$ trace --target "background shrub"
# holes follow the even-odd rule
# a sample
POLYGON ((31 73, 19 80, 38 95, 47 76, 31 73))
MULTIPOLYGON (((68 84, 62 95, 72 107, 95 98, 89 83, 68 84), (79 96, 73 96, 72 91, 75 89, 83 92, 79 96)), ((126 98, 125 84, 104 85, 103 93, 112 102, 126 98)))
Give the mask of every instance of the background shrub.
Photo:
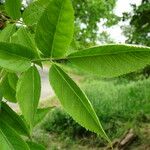
POLYGON ((126 80, 100 81, 102 80, 88 81, 87 81, 82 85, 87 95, 92 103, 97 114, 102 120, 107 121, 108 119, 108 121, 112 118, 127 120, 132 120, 142 113, 146 114, 150 114, 150 109, 149 111, 150 103, 150 88, 149 90, 150 84, 150 79, 143 79, 145 80, 134 81, 130 81, 126 82, 126 80))
MULTIPOLYGON (((101 121, 107 133, 112 139, 120 136, 129 128, 134 128, 135 125, 138 125, 137 122, 142 122, 149 121, 147 117, 150 113, 149 106, 150 108, 150 79, 145 79, 137 81, 131 81, 124 79, 117 79, 106 81, 98 79, 92 80, 86 80, 80 84, 91 101, 97 114, 101 121)), ((40 127, 47 131, 51 133, 59 133, 63 137, 68 136, 72 138, 80 137, 97 136, 89 131, 87 131, 83 128, 77 123, 60 107, 57 107, 52 110, 40 125, 40 127)))

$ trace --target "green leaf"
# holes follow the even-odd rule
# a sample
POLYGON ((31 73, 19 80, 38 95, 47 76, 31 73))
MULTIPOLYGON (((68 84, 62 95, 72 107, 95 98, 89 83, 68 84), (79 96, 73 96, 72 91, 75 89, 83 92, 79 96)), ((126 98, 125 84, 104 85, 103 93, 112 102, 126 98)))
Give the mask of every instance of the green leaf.
POLYGON ((18 76, 14 73, 8 73, 8 81, 11 88, 16 91, 16 84, 17 86, 18 76))
POLYGON ((150 48, 148 47, 139 46, 127 45, 103 45, 105 46, 100 46, 91 48, 73 53, 68 56, 68 65, 74 66, 88 73, 98 75, 101 77, 114 77, 128 73, 141 69, 147 65, 150 64, 150 48))
POLYGON ((5 69, 0 67, 0 79, 2 79, 7 73, 5 69))
MULTIPOLYGON (((3 76, 3 70, 4 69, 0 68, 0 80, 3 76)), ((0 106, 1 108, 1 103, 3 96, 1 90, 0 91, 0 106)))
POLYGON ((31 60, 35 58, 36 58, 36 57, 32 50, 26 47, 19 45, 11 43, 0 42, 0 66, 6 69, 16 72, 22 72, 28 69, 31 65, 31 60))
POLYGON ((29 146, 30 150, 46 150, 42 145, 32 142, 27 142, 28 146, 29 146))
MULTIPOLYGON (((40 53, 36 47, 34 39, 32 33, 31 35, 29 31, 28 33, 28 30, 24 27, 22 27, 14 34, 13 35, 11 38, 11 42, 14 43, 22 45, 26 47, 30 48, 35 55, 36 58, 40 58, 40 53)), ((37 65, 42 66, 42 63, 40 62, 36 62, 36 64, 39 64, 37 65)))
POLYGON ((4 121, 0 119, 0 149, 3 150, 29 150, 29 147, 28 146, 23 140, 17 133, 17 132, 8 125, 4 121))
POLYGON ((38 71, 36 67, 34 66, 32 67, 22 74, 18 81, 17 88, 16 97, 23 115, 25 119, 29 125, 31 130, 34 124, 34 119, 36 112, 40 96, 41 89, 41 85, 40 76, 38 71))
POLYGON ((75 120, 80 124, 87 129, 96 133, 104 138, 109 141, 109 140, 103 129, 95 112, 90 102, 87 97, 83 92, 69 76, 59 67, 55 65, 52 65, 51 70, 50 68, 49 78, 51 85, 53 88, 61 103, 64 108, 73 118, 75 120))
POLYGON ((0 92, 0 106, 1 108, 1 103, 3 96, 1 90, 0 92))
POLYGON ((28 136, 30 135, 27 127, 23 120, 19 117, 19 115, 10 108, 6 103, 2 102, 1 107, 0 116, 0 120, 3 120, 4 122, 8 122, 6 123, 20 134, 27 136, 28 136))
POLYGON ((0 84, 0 90, 4 98, 9 101, 12 102, 16 103, 16 92, 10 85, 8 79, 8 75, 6 75, 1 79, 0 84))
POLYGON ((35 40, 38 47, 45 56, 50 57, 60 57, 64 56, 69 47, 70 43, 72 40, 73 35, 74 17, 74 12, 70 0, 52 0, 42 15, 37 25, 36 33, 35 36, 35 40))
POLYGON ((46 108, 42 108, 38 109, 37 110, 35 117, 34 125, 35 125, 42 121, 43 119, 48 113, 52 108, 50 107, 46 108))
POLYGON ((29 4, 29 5, 25 10, 23 14, 23 19, 26 25, 31 25, 29 26, 33 25, 37 24, 37 23, 40 18, 42 14, 49 2, 49 0, 39 0, 34 2, 33 2, 29 4))
POLYGON ((21 8, 21 0, 5 0, 5 7, 6 11, 10 17, 16 20, 16 19, 20 19, 21 15, 21 10, 20 12, 21 8))
POLYGON ((32 36, 27 30, 25 27, 22 27, 14 34, 13 35, 11 38, 11 42, 14 43, 22 45, 29 48, 33 51, 33 54, 34 52, 37 57, 39 56, 37 55, 39 55, 37 50, 36 47, 36 46, 32 38, 31 39, 32 36))
POLYGON ((16 30, 16 26, 13 24, 8 24, 10 25, 6 25, 8 26, 4 28, 0 33, 0 42, 9 42, 10 41, 10 37, 14 34, 16 30))

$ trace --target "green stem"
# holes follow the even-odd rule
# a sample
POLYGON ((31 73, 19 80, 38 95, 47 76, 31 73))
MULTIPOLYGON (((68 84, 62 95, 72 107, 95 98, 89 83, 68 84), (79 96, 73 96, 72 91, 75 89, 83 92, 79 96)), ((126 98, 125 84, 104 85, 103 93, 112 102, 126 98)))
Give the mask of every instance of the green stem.
POLYGON ((2 20, 7 21, 11 23, 15 23, 19 22, 23 24, 24 23, 19 20, 14 20, 12 19, 8 16, 2 12, 0 12, 0 16, 2 20))
POLYGON ((54 61, 59 62, 67 60, 67 58, 42 58, 40 59, 33 59, 32 62, 36 62, 40 61, 41 62, 45 61, 56 62, 54 61))

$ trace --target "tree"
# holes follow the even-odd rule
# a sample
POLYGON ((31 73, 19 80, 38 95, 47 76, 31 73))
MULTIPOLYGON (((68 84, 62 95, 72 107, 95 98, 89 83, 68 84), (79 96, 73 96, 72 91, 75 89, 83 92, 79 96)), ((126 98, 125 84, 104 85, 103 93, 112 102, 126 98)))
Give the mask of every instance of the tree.
POLYGON ((1 106, 0 117, 0 144, 1 150, 9 150, 16 149, 14 150, 44 149, 43 147, 35 143, 31 142, 31 134, 33 129, 37 122, 43 118, 43 113, 46 114, 51 108, 38 109, 38 105, 41 91, 41 84, 40 75, 37 66, 42 67, 44 61, 48 61, 52 64, 50 66, 49 77, 50 83, 65 110, 72 116, 74 120, 87 129, 106 139, 110 143, 111 143, 102 127, 93 107, 85 94, 67 73, 64 66, 68 66, 71 69, 75 67, 88 73, 108 78, 117 76, 134 71, 141 68, 150 63, 150 47, 141 47, 129 45, 108 45, 93 47, 69 54, 68 53, 69 46, 73 38, 74 14, 73 8, 70 0, 54 0, 46 1, 41 0, 33 2, 21 15, 20 9, 21 5, 20 0, 15 0, 15 4, 13 0, 6 0, 5 6, 7 14, 9 15, 7 26, 2 31, 0 35, 0 89, 1 97, 0 102, 1 106), (8 106, 2 97, 13 103, 17 103, 23 116, 20 116, 8 106), (30 26, 35 25, 35 34, 30 34, 30 26), (37 6, 43 8, 43 10, 37 8, 37 6), (23 21, 19 20, 23 16, 23 21), (27 137, 22 139, 22 135, 27 137))
MULTIPOLYGON (((127 37, 126 43, 134 44, 138 44, 143 45, 150 46, 150 12, 150 0, 142 0, 141 4, 139 6, 133 5, 132 4, 133 10, 133 12, 131 13, 124 13, 123 16, 123 21, 129 21, 129 25, 121 27, 123 28, 124 35, 127 37)), ((141 72, 143 74, 147 77, 149 77, 150 73, 150 66, 146 66, 141 72)))
MULTIPOLYGON (((105 43, 113 43, 112 39, 109 38, 109 34, 103 31, 102 30, 99 34, 99 25, 98 25, 101 21, 105 20, 104 26, 108 26, 109 27, 115 24, 117 24, 120 19, 120 18, 113 14, 113 10, 116 4, 116 2, 115 0, 103 1, 95 0, 91 1, 79 0, 74 0, 76 1, 72 1, 75 12, 75 30, 74 39, 72 44, 71 49, 75 49, 72 47, 76 47, 76 49, 80 49, 94 45, 98 42, 105 43)), ((40 9, 41 9, 41 12, 45 6, 44 3, 45 3, 44 1, 43 5, 39 6, 38 2, 35 2, 35 8, 40 9)), ((26 5, 30 5, 30 3, 34 0, 24 0, 25 6, 23 6, 25 11, 26 7, 27 9, 26 5)))
POLYGON ((100 41, 106 39, 107 41, 108 37, 106 34, 99 34, 98 31, 99 30, 98 25, 99 22, 104 19, 106 20, 105 25, 107 26, 111 26, 115 24, 119 21, 119 19, 114 13, 113 15, 113 10, 116 4, 116 1, 114 0, 103 1, 95 0, 89 1, 91 0, 85 1, 87 0, 77 0, 73 1, 73 4, 75 12, 75 40, 80 42, 81 47, 82 45, 89 48, 89 45, 95 45, 97 41, 100 41))
POLYGON ((133 5, 133 13, 124 13, 123 20, 129 20, 130 22, 129 26, 125 26, 124 29, 124 33, 127 38, 128 38, 126 42, 128 43, 137 44, 145 45, 150 46, 150 0, 142 0, 141 5, 139 6, 133 5))

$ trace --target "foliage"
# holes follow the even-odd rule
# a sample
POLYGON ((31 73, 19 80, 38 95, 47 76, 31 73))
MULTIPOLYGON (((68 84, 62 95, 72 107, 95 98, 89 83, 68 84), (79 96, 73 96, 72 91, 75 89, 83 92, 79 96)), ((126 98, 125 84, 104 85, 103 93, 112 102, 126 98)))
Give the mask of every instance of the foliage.
MULTIPOLYGON (((145 45, 150 46, 150 22, 149 24, 150 16, 150 0, 142 0, 140 5, 139 6, 133 5, 132 4, 133 12, 127 13, 126 12, 124 13, 123 14, 122 20, 125 21, 129 21, 129 25, 123 26, 122 25, 124 35, 127 37, 126 43, 135 44, 145 45)), ((146 75, 144 76, 149 76, 150 72, 150 67, 148 66, 141 72, 146 75)))
POLYGON ((119 120, 121 119, 125 121, 133 120, 137 118, 139 114, 147 114, 147 116, 150 112, 149 109, 150 93, 149 88, 150 84, 150 80, 149 78, 147 79, 143 79, 136 81, 131 81, 124 79, 116 79, 109 81, 103 81, 98 79, 92 80, 87 80, 82 86, 85 92, 93 105, 94 108, 99 118, 104 121, 102 122, 108 122, 109 124, 109 120, 114 119, 119 120))
MULTIPOLYGON (((102 21, 102 20, 106 20, 105 24, 103 25, 110 26, 111 26, 118 23, 117 22, 121 19, 113 13, 113 10, 116 4, 116 1, 114 0, 105 1, 93 0, 94 1, 87 0, 89 1, 81 0, 72 0, 73 7, 75 11, 75 31, 74 40, 71 47, 72 48, 76 50, 76 48, 87 47, 94 44, 98 41, 103 41, 104 42, 108 41, 111 42, 108 34, 103 32, 99 34, 98 33, 99 27, 98 23, 102 21)), ((38 20, 40 17, 45 7, 47 6, 48 2, 45 0, 38 0, 33 3, 29 4, 33 7, 28 6, 30 7, 25 8, 24 19, 25 23, 28 25, 34 25, 36 24, 35 20, 38 20), (30 14, 31 11, 34 11, 34 14, 30 14), (36 11, 39 9, 41 11, 36 11), (26 11, 29 10, 30 8, 30 11, 26 11)), ((29 0, 31 1, 33 0, 29 0)))
MULTIPOLYGON (((149 107, 150 107, 149 103, 150 99, 150 91, 148 87, 150 86, 150 79, 145 79, 137 81, 126 81, 126 79, 122 80, 122 79, 117 80, 105 81, 97 79, 93 80, 93 79, 88 80, 81 83, 81 85, 92 104, 96 112, 98 117, 100 118, 102 123, 105 124, 104 129, 105 127, 107 133, 110 132, 110 129, 107 129, 108 124, 112 124, 114 122, 127 122, 132 122, 139 119, 142 115, 149 115, 150 113, 149 107)), ((73 137, 78 136, 82 136, 82 134, 88 133, 75 122, 72 119, 62 108, 54 108, 42 122, 40 126, 46 130, 50 132, 58 133, 65 132, 64 134, 68 134, 68 135, 73 137)), ((117 133, 112 133, 115 131, 112 131, 111 137, 113 136, 117 136, 117 133)))
POLYGON ((54 1, 50 2, 47 8, 42 15, 38 23, 37 22, 37 27, 35 37, 35 41, 37 45, 37 47, 41 50, 42 54, 44 54, 45 57, 55 57, 53 58, 59 57, 63 57, 66 52, 71 41, 73 35, 74 23, 74 12, 72 7, 70 1, 61 1, 57 2, 54 1), (46 23, 42 23, 46 21, 46 23), (55 6, 58 5, 57 7, 55 6), (51 26, 48 25, 50 24, 51 26), (69 21, 68 19, 69 17, 69 21), (63 52, 62 50, 63 48, 63 52))
POLYGON ((125 36, 128 38, 126 42, 128 43, 139 44, 150 46, 150 34, 149 36, 150 30, 150 21, 149 23, 150 17, 150 0, 142 0, 141 4, 139 6, 133 5, 133 13, 124 13, 123 20, 127 20, 131 22, 130 23, 129 26, 125 26, 124 29, 125 36))
POLYGON ((141 51, 138 51, 136 46, 124 45, 118 45, 114 44, 116 45, 107 45, 89 48, 84 51, 81 51, 73 53, 68 56, 67 64, 70 64, 67 66, 74 66, 78 68, 82 71, 100 76, 101 77, 113 77, 117 76, 130 72, 132 72, 144 67, 146 65, 144 64, 149 64, 149 57, 147 54, 148 52, 146 47, 146 49, 141 47, 141 51), (133 66, 131 64, 137 64, 133 66), (121 67, 124 66, 123 68, 121 67))
POLYGON ((12 19, 17 20, 15 19, 20 19, 21 15, 21 10, 20 12, 21 5, 21 1, 19 0, 5 0, 5 8, 7 13, 12 19))
MULTIPOLYGON (((73 37, 73 31, 74 17, 73 8, 70 0, 58 0, 42 1, 38 1, 40 4, 44 3, 42 11, 34 8, 38 5, 35 5, 36 1, 30 4, 26 10, 22 13, 20 13, 21 7, 19 3, 16 5, 9 0, 7 0, 4 7, 7 15, 10 16, 4 16, 6 20, 6 27, 0 34, 1 39, 0 46, 0 87, 2 95, 8 100, 6 101, 15 102, 19 105, 22 115, 22 117, 15 113, 18 123, 19 128, 24 128, 24 132, 28 128, 28 133, 32 134, 32 129, 37 122, 36 117, 41 90, 41 82, 38 68, 42 66, 43 61, 48 61, 51 63, 49 75, 49 78, 51 85, 65 110, 71 115, 73 119, 87 129, 96 133, 97 135, 102 137, 110 143, 111 143, 102 127, 93 107, 87 96, 85 94, 73 80, 67 74, 61 65, 66 65, 69 61, 78 68, 81 68, 89 73, 101 75, 104 77, 112 77, 135 71, 149 64, 150 52, 150 47, 145 47, 122 45, 99 46, 68 55, 68 50, 73 37), (33 22, 37 24, 32 28, 29 24, 32 22, 29 18, 35 19, 33 22), (31 15, 28 19, 24 13, 31 15), (35 35, 32 29, 35 28, 35 35), (104 68, 110 70, 104 71, 104 68), (41 16, 37 17, 40 12, 41 16), (35 13, 35 17, 33 17, 33 13, 35 13), (15 25, 16 28, 12 27, 15 25), (20 18, 20 15, 23 19, 20 18), (13 24, 13 26, 9 26, 13 24)), ((9 125, 7 120, 0 119, 0 144, 2 150, 21 149, 19 148, 27 150, 37 146, 36 144, 27 144, 25 139, 30 138, 30 135, 23 139, 19 133, 20 132, 15 131, 13 121, 9 125)), ((4 117, 9 114, 4 113, 4 117)), ((3 99, 1 103, 3 103, 3 99)))
MULTIPOLYGON (((113 139, 120 138, 124 132, 130 128, 137 130, 143 125, 150 122, 149 118, 150 110, 149 111, 150 93, 149 87, 150 85, 150 79, 144 79, 137 81, 131 81, 124 79, 117 79, 109 81, 106 81, 98 79, 91 79, 93 78, 85 80, 82 84, 81 82, 81 87, 84 89, 92 104, 105 129, 106 133, 113 139)), ((101 144, 104 142, 93 134, 82 127, 77 123, 60 107, 56 107, 50 112, 34 131, 34 139, 44 144, 49 147, 48 144, 49 142, 44 139, 44 135, 50 134, 50 138, 55 135, 57 137, 52 137, 57 139, 66 144, 66 141, 62 141, 68 138, 73 142, 79 142, 80 147, 87 141, 86 146, 91 147, 94 143, 94 148, 105 146, 101 144), (42 130, 45 133, 42 136, 42 130)), ((52 139, 51 141, 51 145, 55 143, 52 139)), ((139 134, 138 132, 138 136, 142 136, 139 134)), ((61 146, 60 144, 57 145, 61 146)))
MULTIPOLYGON (((106 1, 93 0, 91 3, 91 1, 75 0, 77 1, 72 1, 75 12, 75 29, 74 40, 71 45, 71 48, 75 50, 77 49, 81 49, 88 46, 93 45, 98 41, 102 43, 108 43, 106 42, 112 43, 112 41, 109 37, 108 33, 104 31, 104 32, 99 33, 99 23, 103 22, 104 19, 105 21, 106 22, 102 25, 105 26, 111 26, 117 24, 120 19, 120 18, 113 13, 113 10, 116 4, 116 1, 112 0, 106 1)), ((31 26, 29 27, 33 27, 32 30, 34 30, 37 23, 45 8, 48 4, 48 1, 44 0, 36 0, 35 2, 32 0, 26 0, 26 4, 30 6, 28 7, 24 6, 24 11, 23 16, 25 24, 31 26), (33 1, 33 3, 30 2, 33 1), (30 12, 35 12, 33 13, 30 12)))
POLYGON ((40 125, 41 128, 52 133, 52 132, 60 134, 64 132, 64 134, 66 134, 73 137, 73 136, 80 135, 80 136, 84 133, 82 132, 78 132, 80 131, 76 129, 80 129, 78 128, 83 129, 84 129, 75 122, 63 109, 58 107, 59 108, 55 108, 47 115, 49 116, 46 116, 43 120, 40 125))
POLYGON ((30 68, 20 76, 20 77, 17 84, 16 95, 17 101, 26 121, 27 121, 31 129, 32 129, 33 126, 35 121, 34 122, 35 115, 37 108, 40 96, 41 90, 41 85, 40 76, 38 71, 36 67, 32 67, 30 68), (29 89, 32 91, 28 92, 28 90, 29 89), (29 84, 26 84, 27 83, 29 84), (27 94, 24 94, 25 93, 27 94), (31 105, 28 105, 29 104, 31 105))
POLYGON ((101 40, 103 37, 106 41, 108 37, 103 34, 98 34, 99 27, 98 23, 102 21, 102 20, 106 20, 105 25, 107 26, 111 26, 115 24, 119 21, 119 18, 114 14, 113 13, 113 8, 115 7, 116 3, 116 1, 115 0, 111 0, 105 1, 107 0, 102 1, 98 0, 91 0, 93 1, 87 0, 89 1, 83 0, 73 0, 73 4, 75 12, 75 41, 79 42, 80 45, 85 47, 89 47, 86 45, 92 45, 96 43, 96 41, 101 41, 101 40))

